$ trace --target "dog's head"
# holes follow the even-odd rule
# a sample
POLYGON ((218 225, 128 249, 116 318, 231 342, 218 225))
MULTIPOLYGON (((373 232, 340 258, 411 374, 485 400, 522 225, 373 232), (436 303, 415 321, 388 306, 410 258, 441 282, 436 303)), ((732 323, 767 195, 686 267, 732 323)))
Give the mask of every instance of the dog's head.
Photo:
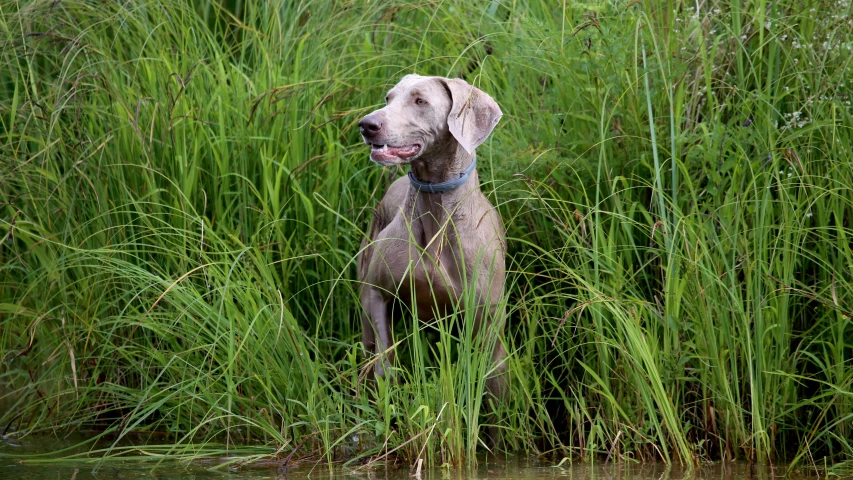
POLYGON ((385 95, 386 105, 364 117, 358 124, 364 141, 372 147, 370 159, 384 166, 410 163, 420 158, 445 153, 450 144, 462 146, 469 154, 489 136, 502 115, 499 106, 488 94, 460 79, 407 75, 385 95))

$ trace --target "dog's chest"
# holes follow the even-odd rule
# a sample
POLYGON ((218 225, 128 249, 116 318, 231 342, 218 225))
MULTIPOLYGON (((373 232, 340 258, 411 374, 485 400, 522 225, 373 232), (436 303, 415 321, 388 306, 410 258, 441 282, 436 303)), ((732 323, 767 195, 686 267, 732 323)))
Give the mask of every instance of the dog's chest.
POLYGON ((423 320, 433 319, 435 311, 444 313, 454 308, 457 304, 464 284, 463 277, 467 269, 464 263, 464 254, 460 250, 460 243, 454 234, 446 230, 425 228, 417 222, 410 222, 407 228, 388 228, 376 242, 377 254, 373 257, 370 268, 371 276, 384 295, 397 297, 411 308, 417 307, 417 316, 423 320))

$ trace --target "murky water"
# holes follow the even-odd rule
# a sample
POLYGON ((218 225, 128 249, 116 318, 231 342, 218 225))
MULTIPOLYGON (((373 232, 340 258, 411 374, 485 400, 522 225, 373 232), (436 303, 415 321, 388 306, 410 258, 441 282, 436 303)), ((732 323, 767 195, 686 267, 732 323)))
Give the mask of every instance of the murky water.
MULTIPOLYGON (((217 464, 196 462, 187 464, 171 461, 156 462, 128 461, 110 461, 101 465, 93 472, 95 465, 81 461, 56 464, 32 464, 20 461, 21 456, 52 451, 74 445, 80 438, 29 437, 18 441, 0 440, 0 479, 40 480, 139 479, 174 480, 217 479, 241 480, 280 479, 319 479, 344 478, 374 480, 408 480, 416 478, 410 468, 354 468, 337 465, 331 471, 327 465, 304 462, 285 471, 274 466, 246 467, 239 469, 210 469, 217 464)), ((483 459, 477 468, 435 468, 421 471, 420 480, 531 479, 536 478, 578 480, 689 480, 770 479, 783 476, 786 468, 750 467, 744 463, 714 464, 690 472, 680 468, 668 468, 662 464, 635 465, 624 462, 606 465, 585 463, 571 465, 567 462, 559 466, 554 462, 530 457, 490 458, 483 459)))

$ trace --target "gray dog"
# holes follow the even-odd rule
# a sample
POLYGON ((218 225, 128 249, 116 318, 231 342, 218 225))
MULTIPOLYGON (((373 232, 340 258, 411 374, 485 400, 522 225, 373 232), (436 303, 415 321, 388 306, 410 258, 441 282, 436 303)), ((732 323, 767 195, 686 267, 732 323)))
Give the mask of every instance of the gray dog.
MULTIPOLYGON (((358 260, 364 346, 379 355, 374 367, 376 376, 384 376, 393 357, 390 340, 392 302, 398 301, 415 310, 420 320, 429 321, 465 306, 460 300, 464 286, 474 289, 477 306, 475 329, 480 330, 485 315, 488 327, 503 330, 504 313, 500 307, 505 279, 505 245, 503 225, 500 216, 481 191, 476 167, 475 148, 486 139, 502 116, 500 108, 490 96, 460 79, 407 75, 386 94, 386 106, 367 115, 358 124, 364 141, 372 147, 370 159, 383 166, 410 164, 409 175, 396 180, 389 188, 377 208, 358 260)), ((506 388, 506 350, 498 340, 492 356, 498 372, 487 380, 487 390, 496 397, 502 397, 506 388)))

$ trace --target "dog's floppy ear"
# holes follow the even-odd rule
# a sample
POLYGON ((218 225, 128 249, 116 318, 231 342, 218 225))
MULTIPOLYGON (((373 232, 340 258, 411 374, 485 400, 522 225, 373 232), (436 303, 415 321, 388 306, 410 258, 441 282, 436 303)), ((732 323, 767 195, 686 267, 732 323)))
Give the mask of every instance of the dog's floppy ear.
POLYGON ((452 106, 447 119, 449 130, 454 137, 467 152, 472 154, 477 146, 483 143, 490 134, 502 116, 502 112, 497 104, 488 94, 460 79, 452 79, 442 78, 441 80, 449 92, 452 102, 452 106))

